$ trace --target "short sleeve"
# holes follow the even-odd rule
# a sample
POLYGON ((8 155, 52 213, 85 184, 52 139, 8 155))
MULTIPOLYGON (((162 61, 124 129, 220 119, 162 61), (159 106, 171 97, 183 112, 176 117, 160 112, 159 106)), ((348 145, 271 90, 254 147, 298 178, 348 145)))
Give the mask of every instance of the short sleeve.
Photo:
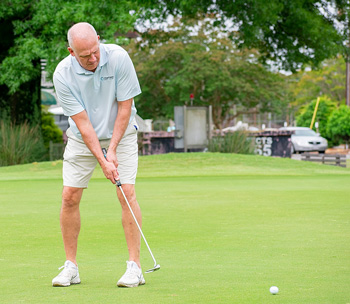
POLYGON ((133 64, 127 52, 124 52, 122 59, 116 70, 116 97, 118 101, 123 101, 128 100, 140 94, 141 90, 135 69, 133 64))
POLYGON ((54 74, 53 80, 55 89, 59 102, 62 107, 65 116, 72 116, 81 112, 84 110, 83 106, 81 105, 73 95, 71 91, 67 85, 65 83, 62 78, 58 73, 58 75, 54 74))

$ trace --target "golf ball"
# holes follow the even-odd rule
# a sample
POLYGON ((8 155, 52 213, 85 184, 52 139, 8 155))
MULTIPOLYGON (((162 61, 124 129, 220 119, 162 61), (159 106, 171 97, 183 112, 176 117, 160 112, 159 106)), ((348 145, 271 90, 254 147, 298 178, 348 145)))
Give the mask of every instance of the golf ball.
POLYGON ((270 288, 270 293, 274 295, 277 294, 279 290, 277 286, 273 286, 271 287, 270 288))

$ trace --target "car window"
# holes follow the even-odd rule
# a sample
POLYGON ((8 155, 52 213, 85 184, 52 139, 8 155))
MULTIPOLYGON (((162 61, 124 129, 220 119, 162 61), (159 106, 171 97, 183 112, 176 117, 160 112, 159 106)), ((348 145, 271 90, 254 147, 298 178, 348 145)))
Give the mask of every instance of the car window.
POLYGON ((304 129, 306 130, 295 130, 295 136, 317 136, 316 132, 314 132, 314 131, 310 129, 311 130, 304 129))

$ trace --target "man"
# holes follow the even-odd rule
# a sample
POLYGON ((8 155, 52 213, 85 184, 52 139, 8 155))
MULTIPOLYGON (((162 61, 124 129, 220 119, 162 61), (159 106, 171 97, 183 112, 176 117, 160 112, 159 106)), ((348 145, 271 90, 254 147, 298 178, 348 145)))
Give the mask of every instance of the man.
MULTIPOLYGON (((142 220, 140 208, 137 202, 134 185, 136 177, 138 158, 136 113, 133 98, 142 92, 141 91, 133 65, 126 51, 117 45, 100 44, 100 39, 92 25, 85 23, 77 23, 68 30, 69 55, 59 63, 53 75, 54 86, 65 115, 69 117, 70 128, 67 130, 68 142, 65 150, 63 164, 63 183, 62 204, 60 216, 60 223, 66 257, 62 272, 52 280, 52 286, 68 286, 81 283, 76 259, 78 238, 80 227, 80 217, 79 206, 83 191, 87 186, 95 167, 99 163, 105 176, 114 184, 119 178, 123 186, 123 190, 140 225, 142 220), (105 158, 103 154, 102 148, 109 148, 105 158)), ((145 284, 140 265, 140 233, 118 187, 116 187, 118 196, 122 209, 122 223, 128 248, 129 256, 126 272, 118 282, 116 286, 129 287, 134 287, 145 284)))

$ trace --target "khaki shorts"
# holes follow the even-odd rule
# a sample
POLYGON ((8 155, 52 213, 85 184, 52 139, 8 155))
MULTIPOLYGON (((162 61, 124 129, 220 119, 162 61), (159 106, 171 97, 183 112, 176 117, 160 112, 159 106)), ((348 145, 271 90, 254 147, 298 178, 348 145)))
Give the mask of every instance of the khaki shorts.
MULTIPOLYGON (((65 186, 81 188, 87 188, 90 179, 98 162, 97 160, 85 144, 83 140, 77 138, 69 128, 66 132, 68 139, 63 158, 63 185, 65 186)), ((135 121, 128 125, 124 135, 117 148, 117 157, 119 165, 117 169, 119 174, 120 180, 122 184, 135 184, 138 165, 138 155, 137 132, 138 127, 135 121)), ((108 148, 110 140, 100 140, 101 148, 108 148)))

